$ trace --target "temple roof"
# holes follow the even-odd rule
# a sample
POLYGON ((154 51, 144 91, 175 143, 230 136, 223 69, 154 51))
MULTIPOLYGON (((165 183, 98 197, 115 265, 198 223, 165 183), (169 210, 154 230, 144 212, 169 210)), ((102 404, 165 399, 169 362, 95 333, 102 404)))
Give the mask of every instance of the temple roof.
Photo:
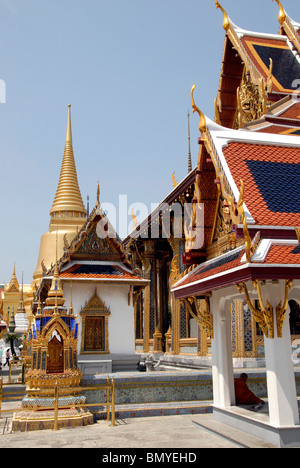
POLYGON ((276 227, 280 226, 293 228, 300 225, 299 179, 300 175, 300 141, 297 136, 283 135, 275 135, 238 130, 229 130, 214 123, 207 118, 207 135, 213 146, 214 150, 212 156, 217 175, 220 179, 224 194, 232 193, 237 204, 240 194, 241 180, 244 184, 244 208, 248 225, 254 225, 276 227))
POLYGON ((121 263, 105 262, 72 262, 65 268, 61 270, 60 277, 63 280, 95 280, 119 282, 129 282, 140 283, 144 281, 139 275, 135 274, 121 263))
POLYGON ((90 215, 86 222, 70 244, 66 241, 63 256, 59 259, 55 268, 50 268, 44 276, 44 282, 50 280, 55 273, 55 269, 59 268, 59 279, 63 281, 73 280, 76 281, 106 281, 133 284, 144 286, 148 281, 143 279, 139 272, 133 271, 130 263, 126 258, 121 241, 100 205, 100 189, 98 183, 96 204, 90 215))
POLYGON ((245 251, 244 247, 240 247, 211 260, 201 264, 181 279, 172 287, 176 298, 184 297, 195 294, 200 295, 205 295, 209 293, 213 290, 247 281, 256 279, 265 280, 270 279, 274 280, 279 279, 300 279, 300 246, 297 240, 294 241, 263 239, 258 246, 251 259, 251 263, 246 261, 245 251))
POLYGON ((219 123, 228 127, 234 128, 238 104, 237 97, 237 91, 246 76, 253 85, 257 86, 257 91, 262 104, 266 105, 267 101, 276 102, 288 95, 295 93, 298 87, 296 81, 300 75, 300 47, 299 24, 290 19, 282 7, 280 16, 281 26, 279 34, 269 34, 245 30, 234 24, 217 0, 215 5, 222 10, 224 15, 223 26, 226 32, 224 49, 217 97, 215 102, 216 118, 219 123))

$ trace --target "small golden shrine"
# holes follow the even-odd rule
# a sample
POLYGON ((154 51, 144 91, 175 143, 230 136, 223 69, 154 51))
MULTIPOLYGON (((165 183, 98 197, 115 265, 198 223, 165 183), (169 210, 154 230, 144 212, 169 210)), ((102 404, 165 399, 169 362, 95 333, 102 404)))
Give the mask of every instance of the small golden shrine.
POLYGON ((82 373, 78 367, 77 345, 78 337, 78 327, 71 303, 69 311, 64 305, 65 301, 56 262, 52 283, 43 310, 40 303, 34 318, 34 322, 29 332, 26 345, 27 353, 27 358, 30 358, 30 368, 26 375, 26 381, 27 385, 26 394, 22 401, 22 407, 25 411, 15 412, 13 419, 13 430, 20 431, 51 429, 54 423, 54 412, 55 388, 59 387, 58 410, 58 426, 63 427, 87 425, 93 423, 93 417, 91 413, 82 408, 74 406, 85 403, 85 397, 81 394, 82 390, 80 383, 82 373))

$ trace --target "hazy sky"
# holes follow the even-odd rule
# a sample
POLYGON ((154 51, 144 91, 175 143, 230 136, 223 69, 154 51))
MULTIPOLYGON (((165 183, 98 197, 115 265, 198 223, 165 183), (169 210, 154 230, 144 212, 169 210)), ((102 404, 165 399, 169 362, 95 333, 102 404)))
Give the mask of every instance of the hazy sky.
MULTIPOLYGON (((187 111, 191 112, 190 91, 193 84, 198 85, 195 93, 196 103, 209 117, 214 118, 213 101, 217 93, 224 39, 221 11, 215 8, 215 0, 47 0, 0 0, 0 97, 3 102, 3 83, 6 87, 6 103, 0 103, 1 218, 0 243, 0 282, 10 282, 14 260, 19 281, 23 269, 25 282, 31 282, 36 265, 41 235, 48 230, 50 210, 57 186, 64 147, 68 103, 72 103, 72 120, 73 144, 80 187, 84 203, 89 194, 91 209, 94 205, 98 179, 101 187, 101 201, 113 203, 118 210, 119 195, 127 195, 128 206, 135 202, 143 203, 150 208, 152 203, 160 202, 172 189, 172 171, 179 183, 186 175, 188 147, 187 132, 187 111)), ((278 5, 270 0, 222 0, 222 4, 234 23, 245 29, 273 33, 278 33, 278 5)), ((191 115, 191 138, 193 165, 197 162, 198 115, 191 115)), ((293 19, 300 21, 299 0, 282 0, 285 9, 293 19)))

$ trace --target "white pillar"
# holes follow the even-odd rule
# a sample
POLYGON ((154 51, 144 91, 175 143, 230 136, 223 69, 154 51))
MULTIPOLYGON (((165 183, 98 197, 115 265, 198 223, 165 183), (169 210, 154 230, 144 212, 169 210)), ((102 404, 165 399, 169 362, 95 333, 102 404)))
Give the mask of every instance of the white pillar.
POLYGON ((226 301, 219 293, 214 292, 211 301, 211 311, 213 315, 214 336, 212 340, 212 368, 213 382, 214 406, 221 408, 229 407, 235 404, 234 379, 232 356, 231 331, 230 300, 226 301))
POLYGON ((282 338, 278 338, 277 334, 276 319, 276 308, 280 301, 284 301, 284 282, 280 281, 279 284, 267 284, 262 288, 264 303, 268 299, 273 308, 274 314, 274 339, 265 337, 265 353, 267 373, 268 400, 269 404, 270 424, 276 427, 281 427, 299 425, 299 416, 295 378, 292 356, 291 339, 289 321, 289 317, 290 309, 288 308, 283 328, 282 338))

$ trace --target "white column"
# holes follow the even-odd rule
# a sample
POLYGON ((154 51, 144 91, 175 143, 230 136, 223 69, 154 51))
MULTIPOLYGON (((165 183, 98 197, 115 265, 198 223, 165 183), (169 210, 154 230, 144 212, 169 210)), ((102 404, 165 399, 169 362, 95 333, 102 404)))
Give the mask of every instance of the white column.
POLYGON ((276 315, 276 308, 280 301, 284 301, 284 282, 280 281, 279 284, 267 284, 262 288, 264 303, 268 299, 273 308, 274 314, 274 339, 265 338, 265 353, 267 373, 268 400, 269 404, 270 424, 276 427, 299 425, 299 417, 295 378, 292 356, 290 328, 289 323, 289 317, 290 309, 288 308, 283 328, 282 338, 277 338, 276 315))
POLYGON ((226 301, 219 293, 214 292, 211 301, 211 311, 213 315, 214 331, 214 337, 212 340, 212 366, 213 382, 214 406, 221 408, 229 407, 235 404, 234 380, 232 356, 231 331, 230 300, 226 301))

